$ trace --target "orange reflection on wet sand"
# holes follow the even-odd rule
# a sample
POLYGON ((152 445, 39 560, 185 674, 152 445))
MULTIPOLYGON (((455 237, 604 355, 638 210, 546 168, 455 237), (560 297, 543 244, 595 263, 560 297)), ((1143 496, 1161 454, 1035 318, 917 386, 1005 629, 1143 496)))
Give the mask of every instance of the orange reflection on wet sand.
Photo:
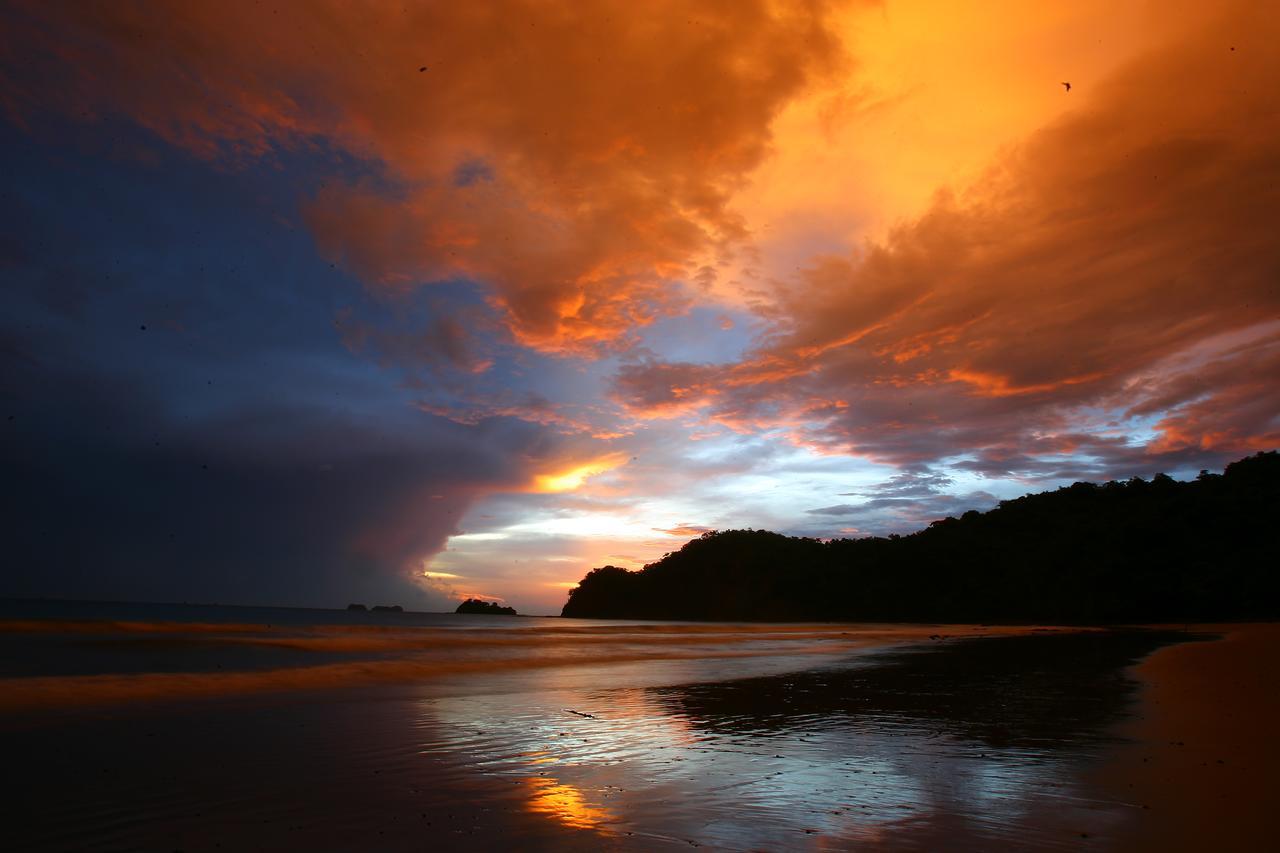
POLYGON ((616 821, 616 816, 607 808, 589 803, 583 793, 573 786, 548 777, 537 776, 525 780, 529 790, 528 811, 551 818, 567 827, 581 829, 596 829, 607 823, 616 821))

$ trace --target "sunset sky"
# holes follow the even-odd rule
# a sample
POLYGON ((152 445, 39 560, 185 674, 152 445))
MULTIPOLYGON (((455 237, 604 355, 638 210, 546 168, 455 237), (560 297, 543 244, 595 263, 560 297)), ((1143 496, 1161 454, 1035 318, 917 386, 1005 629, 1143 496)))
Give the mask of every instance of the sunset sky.
POLYGON ((500 599, 527 613, 558 613, 568 589, 594 565, 643 566, 704 530, 751 527, 821 537, 910 532, 938 518, 1066 483, 1167 472, 1184 478, 1280 442, 1280 10, 1272 3, 1169 0, 786 2, 222 2, 0 3, 0 141, 4 156, 0 272, 5 555, 0 595, 335 606, 358 600, 436 611, 467 595, 500 599))

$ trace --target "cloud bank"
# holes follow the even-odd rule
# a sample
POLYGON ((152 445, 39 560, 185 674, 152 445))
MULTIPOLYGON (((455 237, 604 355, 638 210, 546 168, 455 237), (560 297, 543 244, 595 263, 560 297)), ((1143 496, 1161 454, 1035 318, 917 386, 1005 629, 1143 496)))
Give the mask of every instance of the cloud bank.
MULTIPOLYGON (((1261 3, 1121 5, 1095 34, 1090 9, 965 10, 924 0, 581 3, 511 0, 481 5, 315 2, 303 14, 255 4, 7 3, 0 48, 6 210, 0 248, 4 401, 16 417, 5 457, 22 485, 8 496, 21 558, 6 588, 33 593, 345 602, 352 588, 405 597, 426 560, 453 587, 554 611, 567 583, 596 561, 643 562, 710 527, 763 526, 808 535, 891 531, 1061 481, 1202 469, 1280 443, 1280 114, 1271 105, 1280 82, 1280 19, 1261 3)), ((425 587, 442 607, 451 591, 425 587)))
POLYGON ((927 213, 849 255, 816 257, 794 280, 778 283, 775 333, 742 362, 722 365, 644 361, 623 368, 614 379, 614 397, 638 418, 659 418, 698 412, 736 428, 790 423, 792 439, 830 453, 852 453, 901 466, 950 461, 989 475, 1049 476, 1064 468, 1123 475, 1198 459, 1226 459, 1280 443, 1276 389, 1280 387, 1280 249, 1271 232, 1280 210, 1280 116, 1266 105, 1280 79, 1280 60, 1265 46, 1280 33, 1276 17, 1251 7, 1205 25, 1190 40, 1152 50, 1107 79, 1084 106, 1026 138, 962 194, 941 193, 927 213))

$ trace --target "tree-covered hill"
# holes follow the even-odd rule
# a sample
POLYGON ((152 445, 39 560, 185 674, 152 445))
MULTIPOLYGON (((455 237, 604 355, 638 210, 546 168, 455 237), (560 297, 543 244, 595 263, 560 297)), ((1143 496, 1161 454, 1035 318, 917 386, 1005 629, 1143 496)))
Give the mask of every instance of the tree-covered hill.
POLYGON ((455 613, 477 615, 498 615, 513 616, 518 615, 516 610, 511 607, 505 607, 495 602, 490 602, 469 597, 455 608, 455 613))
POLYGON ((1203 473, 1194 481, 1180 482, 1166 476, 1100 484, 1083 483, 1007 501, 990 511, 943 519, 911 535, 823 541, 754 530, 709 532, 637 572, 610 566, 594 569, 570 593, 562 615, 579 617, 714 620, 818 620, 1084 623, 1277 619, 1280 611, 1280 454, 1268 451, 1231 464, 1221 475, 1203 473))

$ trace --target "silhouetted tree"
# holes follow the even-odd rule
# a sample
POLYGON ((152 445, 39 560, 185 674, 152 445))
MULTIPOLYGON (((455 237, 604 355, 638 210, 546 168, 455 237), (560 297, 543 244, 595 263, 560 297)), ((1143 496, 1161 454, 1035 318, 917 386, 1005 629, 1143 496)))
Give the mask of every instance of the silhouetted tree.
POLYGON ((607 618, 750 620, 872 620, 1096 623, 1277 618, 1280 614, 1280 548, 1273 527, 1280 514, 1280 455, 1269 451, 1230 464, 1221 475, 1204 472, 1192 482, 1179 482, 1163 474, 1103 484, 1081 483, 1000 503, 993 511, 942 519, 911 535, 822 541, 755 530, 732 530, 706 533, 637 572, 609 565, 591 571, 570 594, 562 615, 607 618))
POLYGON ((479 599, 469 598, 456 607, 455 613, 464 614, 493 615, 502 615, 513 616, 518 615, 514 608, 501 606, 496 602, 487 602, 479 599))

